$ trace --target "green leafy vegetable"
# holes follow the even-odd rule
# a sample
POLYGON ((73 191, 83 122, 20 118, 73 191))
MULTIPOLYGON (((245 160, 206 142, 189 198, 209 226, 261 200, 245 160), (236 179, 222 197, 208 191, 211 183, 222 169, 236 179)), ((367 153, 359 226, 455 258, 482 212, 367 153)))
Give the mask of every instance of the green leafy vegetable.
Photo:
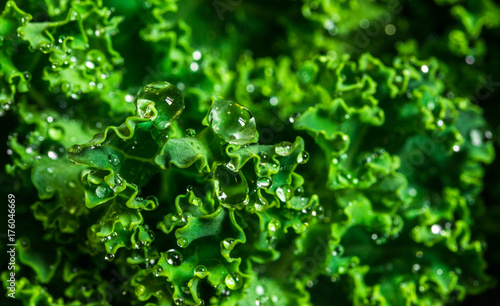
MULTIPOLYGON (((5 172, 0 174, 2 192, 15 196, 15 244, 15 293, 11 290, 10 269, 0 274, 6 291, 1 304, 46 305, 371 305, 433 305, 466 303, 487 304, 497 303, 495 269, 500 267, 498 243, 498 167, 494 162, 499 143, 498 96, 500 60, 499 53, 500 6, 491 0, 471 1, 436 0, 428 2, 379 0, 313 1, 221 1, 191 3, 169 0, 133 1, 97 0, 65 1, 6 1, 0 16, 0 116, 3 124, 5 172)), ((7 243, 2 243, 3 256, 10 261, 7 243)))

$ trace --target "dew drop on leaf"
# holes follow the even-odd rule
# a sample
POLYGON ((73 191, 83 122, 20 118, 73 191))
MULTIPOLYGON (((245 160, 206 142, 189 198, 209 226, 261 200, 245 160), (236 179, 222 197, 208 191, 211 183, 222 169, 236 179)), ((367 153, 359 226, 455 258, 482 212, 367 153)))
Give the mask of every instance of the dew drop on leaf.
POLYGON ((273 219, 269 222, 268 227, 269 231, 274 232, 278 231, 280 229, 281 225, 280 221, 275 219, 273 219))
POLYGON ((267 177, 261 177, 257 179, 257 187, 266 188, 270 186, 272 182, 271 178, 267 177))
POLYGON ((140 296, 144 294, 146 290, 145 286, 141 285, 138 285, 135 289, 135 294, 138 296, 140 296))
POLYGON ((187 247, 187 246, 189 243, 187 239, 183 237, 181 237, 177 239, 177 244, 178 246, 183 248, 187 247))
POLYGON ((213 131, 227 142, 232 144, 243 145, 258 141, 257 140, 257 132, 255 119, 248 109, 241 105, 232 101, 226 100, 222 100, 218 101, 215 101, 209 110, 208 119, 209 124, 213 131))
POLYGON ((108 192, 108 188, 105 188, 107 187, 101 185, 96 188, 96 195, 100 198, 105 198, 107 196, 108 192))
POLYGON ((167 127, 180 116, 185 107, 183 98, 178 88, 166 81, 157 81, 143 87, 139 92, 135 99, 135 103, 137 110, 137 114, 142 118, 147 118, 151 119, 156 127, 162 130, 167 127))
POLYGON ((304 194, 304 188, 302 186, 298 186, 295 190, 294 192, 295 196, 300 196, 304 194))
POLYGON ((287 156, 291 154, 293 149, 293 144, 289 142, 285 141, 280 143, 275 146, 275 153, 280 156, 287 156))
POLYGON ((108 156, 109 161, 113 167, 115 167, 119 165, 120 164, 120 160, 116 154, 112 154, 108 156))
POLYGON ((294 194, 294 190, 292 186, 286 184, 277 188, 276 193, 276 194, 281 201, 284 202, 288 201, 292 199, 294 194))
POLYGON ((298 162, 301 164, 305 164, 309 160, 309 156, 308 152, 305 151, 301 152, 298 156, 298 162))
POLYGON ((198 265, 194 270, 195 275, 201 278, 202 278, 208 275, 208 271, 206 267, 202 265, 198 265))
POLYGON ((224 238, 222 245, 223 243, 224 248, 229 249, 235 248, 234 247, 235 240, 231 238, 226 238, 225 240, 224 238))
POLYGON ((219 165, 214 172, 214 183, 219 201, 225 204, 232 205, 246 204, 248 201, 248 194, 249 190, 247 182, 243 174, 239 171, 236 172, 232 171, 225 166, 219 165))
POLYGON ((234 272, 226 275, 225 282, 226 285, 229 289, 234 290, 241 288, 243 281, 241 277, 238 272, 234 272))
POLYGON ((338 246, 334 247, 332 254, 334 256, 341 256, 344 252, 344 247, 341 245, 336 245, 338 246))
POLYGON ((51 127, 48 132, 49 137, 53 140, 55 140, 57 141, 62 139, 64 135, 64 132, 62 128, 58 127, 51 127))
POLYGON ((183 259, 182 255, 178 250, 172 249, 165 253, 165 255, 167 263, 173 266, 178 266, 182 264, 183 259))

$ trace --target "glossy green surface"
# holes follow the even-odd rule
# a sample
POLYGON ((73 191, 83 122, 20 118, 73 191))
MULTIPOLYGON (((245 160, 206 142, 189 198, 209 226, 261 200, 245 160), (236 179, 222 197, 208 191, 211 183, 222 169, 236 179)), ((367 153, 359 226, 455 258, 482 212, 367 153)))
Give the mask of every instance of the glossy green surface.
MULTIPOLYGON (((494 273, 500 267, 498 242, 500 210, 499 171, 494 159, 498 147, 500 66, 500 7, 492 0, 402 1, 376 0, 316 1, 216 1, 196 2, 165 0, 137 1, 94 0, 74 1, 7 1, 0 16, 0 118, 5 139, 5 172, 0 174, 2 192, 16 195, 16 301, 4 295, 0 304, 53 305, 393 305, 493 304, 498 301, 494 273)), ((8 286, 9 270, 1 273, 4 288, 8 286)), ((1 244, 2 259, 8 259, 5 245, 1 244)))

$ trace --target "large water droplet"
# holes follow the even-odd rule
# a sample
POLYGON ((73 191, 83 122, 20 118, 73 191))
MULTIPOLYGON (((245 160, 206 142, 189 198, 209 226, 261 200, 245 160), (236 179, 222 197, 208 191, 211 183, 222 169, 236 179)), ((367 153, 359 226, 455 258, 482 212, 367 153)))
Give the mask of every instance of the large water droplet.
POLYGON ((135 98, 135 103, 137 110, 137 114, 142 118, 149 118, 153 121, 154 125, 160 129, 164 129, 167 127, 180 116, 185 107, 184 101, 180 91, 173 85, 165 81, 157 81, 143 87, 135 98))
POLYGON ((292 186, 286 184, 277 188, 276 193, 276 194, 281 201, 284 202, 288 201, 292 199, 294 194, 294 190, 292 186))
POLYGON ((173 266, 178 266, 182 264, 183 259, 182 255, 178 250, 172 249, 165 253, 165 255, 167 262, 168 263, 173 266))
POLYGON ((257 136, 255 119, 248 109, 241 105, 232 101, 226 100, 222 100, 218 101, 215 101, 211 107, 208 117, 208 122, 215 133, 231 144, 242 145, 248 144, 257 141, 257 136))
POLYGON ((287 156, 292 153, 293 148, 293 144, 289 142, 285 141, 280 143, 275 146, 275 153, 278 155, 283 156, 287 156))
POLYGON ((225 279, 225 283, 228 288, 232 290, 236 290, 242 287, 243 281, 241 277, 238 272, 228 273, 225 279))
POLYGON ((235 205, 246 204, 248 201, 248 192, 249 190, 247 182, 243 174, 239 171, 235 172, 220 164, 214 171, 214 183, 217 193, 218 198, 222 203, 230 205, 235 205))

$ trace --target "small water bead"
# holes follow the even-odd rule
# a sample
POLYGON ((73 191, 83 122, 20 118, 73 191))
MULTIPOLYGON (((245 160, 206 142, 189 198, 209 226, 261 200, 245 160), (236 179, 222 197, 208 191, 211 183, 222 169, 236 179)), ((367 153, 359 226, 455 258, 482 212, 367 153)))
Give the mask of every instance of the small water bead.
POLYGON ((308 152, 304 151, 302 152, 298 155, 298 161, 300 164, 304 164, 308 162, 309 158, 309 156, 308 152))
POLYGON ((182 254, 177 250, 173 249, 171 249, 165 253, 165 256, 167 263, 173 266, 178 266, 182 264, 183 258, 182 254))
POLYGON ((97 187, 95 192, 98 197, 102 199, 103 198, 105 198, 108 194, 110 189, 105 186, 101 185, 97 187))
POLYGON ((115 167, 119 165, 121 161, 120 161, 119 157, 115 154, 112 154, 108 156, 109 161, 113 167, 115 167))
POLYGON ((138 285, 135 289, 135 293, 138 297, 139 296, 143 295, 146 291, 146 290, 145 286, 141 285, 138 285))
POLYGON ((208 122, 213 131, 227 142, 232 144, 243 145, 258 141, 257 140, 257 132, 255 119, 249 110, 243 106, 230 100, 222 100, 214 102, 209 111, 208 118, 208 122))
POLYGON ((267 188, 271 185, 272 181, 273 180, 269 177, 259 177, 257 180, 257 187, 263 188, 267 188))
POLYGON ((234 272, 226 275, 225 282, 226 286, 230 289, 232 290, 236 290, 240 288, 243 284, 243 281, 239 273, 235 272, 234 272))
POLYGON ((273 219, 269 222, 268 226, 268 230, 272 232, 276 232, 277 231, 281 228, 281 224, 279 220, 273 219))
POLYGON ((142 118, 149 118, 153 121, 154 125, 160 129, 164 129, 167 127, 180 116, 185 107, 183 98, 179 89, 170 83, 165 81, 158 81, 147 85, 141 89, 135 99, 135 103, 137 110, 137 114, 142 118))
POLYGON ((183 237, 181 237, 177 239, 177 245, 182 248, 188 247, 187 246, 189 243, 187 239, 183 237))
POLYGON ((198 265, 194 270, 194 274, 199 277, 202 278, 206 277, 209 273, 207 268, 203 265, 198 265))
POLYGON ((296 195, 294 196, 300 196, 304 194, 304 190, 303 186, 298 186, 295 190, 294 194, 296 195))
POLYGON ((276 189, 276 194, 281 201, 284 202, 288 201, 292 199, 294 194, 294 190, 292 186, 285 184, 286 185, 282 185, 276 189))
POLYGON ((228 238, 224 239, 222 243, 224 248, 227 249, 231 250, 233 249, 235 244, 235 240, 232 238, 228 238))
POLYGON ((287 156, 291 154, 293 149, 293 144, 289 142, 285 141, 280 143, 275 146, 275 153, 280 156, 287 156))
POLYGON ((58 156, 57 153, 53 151, 49 151, 48 154, 47 154, 50 159, 55 160, 59 157, 58 156))
POLYGON ((333 256, 341 256, 344 252, 344 247, 341 245, 337 245, 334 249, 332 253, 333 256))

